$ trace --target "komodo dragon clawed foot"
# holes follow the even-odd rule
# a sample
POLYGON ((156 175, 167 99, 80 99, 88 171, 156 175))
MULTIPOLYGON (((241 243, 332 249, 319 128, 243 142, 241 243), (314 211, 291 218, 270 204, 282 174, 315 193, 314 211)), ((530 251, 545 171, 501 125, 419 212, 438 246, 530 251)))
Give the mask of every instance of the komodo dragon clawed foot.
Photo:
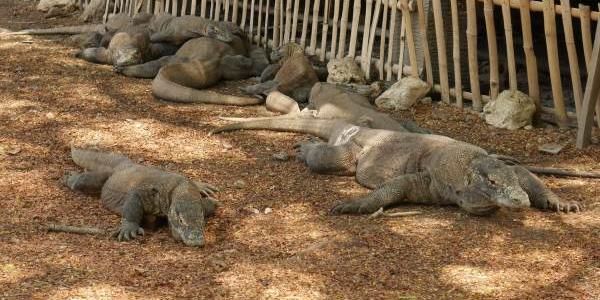
POLYGON ((118 240, 119 241, 127 241, 135 239, 138 235, 142 236, 145 234, 144 229, 139 226, 138 224, 131 222, 123 221, 119 228, 112 233, 112 237, 118 240))

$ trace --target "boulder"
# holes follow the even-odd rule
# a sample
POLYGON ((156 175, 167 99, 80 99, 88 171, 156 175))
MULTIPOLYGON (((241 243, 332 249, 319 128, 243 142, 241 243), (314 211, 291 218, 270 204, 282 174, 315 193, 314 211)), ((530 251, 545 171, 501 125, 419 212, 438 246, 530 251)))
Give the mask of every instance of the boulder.
POLYGON ((505 90, 493 101, 491 101, 485 105, 483 110, 485 119, 487 123, 495 127, 514 130, 531 124, 534 113, 536 108, 533 100, 527 95, 519 91, 513 91, 505 90))
POLYGON ((358 64, 357 64, 353 58, 349 57, 344 57, 346 58, 333 59, 327 63, 327 82, 332 83, 359 84, 366 84, 365 74, 358 64))
POLYGON ((417 78, 410 77, 406 77, 392 85, 389 89, 382 93, 375 101, 375 105, 380 108, 394 110, 404 110, 408 109, 425 96, 429 92, 430 88, 427 83, 417 78))
POLYGON ((40 1, 37 6, 37 10, 44 11, 42 12, 47 12, 51 8, 56 7, 60 8, 73 7, 77 7, 78 3, 77 0, 40 0, 40 1))

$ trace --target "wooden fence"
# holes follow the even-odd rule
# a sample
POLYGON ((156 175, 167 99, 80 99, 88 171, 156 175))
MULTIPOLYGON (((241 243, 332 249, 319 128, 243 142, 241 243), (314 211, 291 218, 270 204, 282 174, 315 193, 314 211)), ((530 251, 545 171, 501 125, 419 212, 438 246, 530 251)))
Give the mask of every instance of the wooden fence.
MULTIPOLYGON (((534 98, 539 113, 550 115, 559 126, 564 127, 575 122, 580 112, 585 82, 593 44, 592 31, 600 16, 597 8, 580 4, 573 8, 568 0, 562 0, 560 4, 555 4, 554 0, 537 1, 523 0, 302 0, 143 0, 109 0, 106 6, 106 13, 126 12, 132 14, 141 10, 155 13, 164 12, 176 15, 198 15, 216 20, 234 22, 244 29, 254 44, 266 47, 275 47, 290 42, 295 42, 303 46, 309 55, 316 55, 325 61, 332 58, 353 57, 372 79, 397 80, 405 76, 423 77, 440 95, 443 101, 480 111, 485 103, 496 98, 502 89, 521 90, 534 98)), ((600 105, 596 114, 600 125, 600 105)))

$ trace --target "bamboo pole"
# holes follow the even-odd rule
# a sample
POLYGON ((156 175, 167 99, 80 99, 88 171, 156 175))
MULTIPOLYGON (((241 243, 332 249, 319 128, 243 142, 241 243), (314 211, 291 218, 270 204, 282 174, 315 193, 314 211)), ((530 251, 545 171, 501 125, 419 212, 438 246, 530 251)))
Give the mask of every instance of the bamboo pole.
POLYGON ((319 14, 320 5, 320 1, 314 1, 313 8, 313 13, 311 34, 309 55, 316 55, 317 39, 317 30, 319 14))
POLYGON ((582 112, 578 117, 578 129, 576 145, 579 150, 590 143, 591 133, 593 125, 593 108, 598 102, 598 98, 600 95, 600 26, 596 26, 596 31, 590 63, 589 70, 582 108, 582 112))
MULTIPOLYGON (((380 59, 378 63, 379 65, 379 79, 382 80, 385 78, 384 75, 384 61, 386 38, 386 32, 388 32, 387 23, 388 13, 388 9, 389 5, 387 0, 383 0, 385 1, 382 1, 383 11, 382 13, 383 17, 381 29, 382 29, 382 34, 380 40, 380 45, 379 49, 380 49, 379 57, 380 59)), ((393 8, 394 11, 397 8, 393 8)), ((336 52, 334 51, 332 50, 332 52, 336 52)))
POLYGON ((581 12, 580 20, 582 37, 583 49, 584 53, 585 65, 587 71, 589 71, 589 66, 592 49, 593 47, 591 37, 592 39, 591 28, 590 11, 590 7, 586 5, 579 4, 579 8, 581 12))
POLYGON ((406 41, 408 45, 409 60, 411 67, 412 72, 414 72, 410 75, 416 78, 419 78, 418 69, 417 55, 416 50, 416 45, 414 37, 414 32, 412 26, 413 23, 412 18, 412 13, 408 6, 407 0, 402 0, 402 4, 403 14, 406 18, 405 25, 406 29, 405 34, 406 32, 406 41))
POLYGON ((452 27, 453 33, 453 57, 455 81, 454 88, 456 91, 456 106, 462 108, 463 106, 462 85, 460 55, 460 26, 459 22, 457 0, 451 0, 452 27))
MULTIPOLYGON (((545 1, 530 1, 530 11, 537 12, 543 12, 546 6, 545 1)), ((511 8, 520 8, 521 0, 510 0, 510 4, 511 8)), ((579 18, 582 12, 577 8, 572 8, 571 13, 572 17, 579 18)), ((563 9, 561 5, 556 5, 552 4, 555 13, 560 15, 563 13, 563 9)), ((592 12, 591 17, 592 20, 597 21, 600 19, 600 12, 592 12)), ((493 0, 495 5, 502 5, 504 0, 493 0)), ((483 0, 477 0, 481 2, 485 0, 483 0)))
POLYGON ((173 16, 177 16, 178 0, 171 0, 172 4, 171 13, 173 16))
POLYGON ((201 0, 201 2, 200 13, 201 17, 206 18, 206 12, 207 4, 207 0, 201 0))
POLYGON ((251 38, 252 36, 251 42, 253 42, 255 37, 254 30, 254 24, 255 4, 255 0, 251 0, 250 5, 250 18, 249 23, 250 21, 249 28, 249 32, 247 33, 251 38))
POLYGON ((106 0, 105 11, 105 12, 102 19, 103 19, 103 23, 106 23, 108 18, 109 13, 109 9, 111 1, 112 0, 106 0))
POLYGON ((224 5, 224 21, 229 21, 230 7, 230 0, 225 0, 224 5))
POLYGON ((539 119, 541 110, 540 93, 539 86, 537 62, 536 56, 533 47, 533 40, 531 24, 530 0, 522 0, 520 8, 521 23, 523 38, 523 47, 525 55, 527 71, 529 95, 534 101, 536 106, 536 112, 534 116, 535 119, 539 119))
MULTIPOLYGON (((147 4, 146 9, 146 13, 150 14, 151 12, 152 14, 152 7, 153 1, 147 1, 146 4, 147 4)), ((107 3, 111 2, 109 1, 111 0, 107 0, 107 3)))
POLYGON ((263 12, 262 14, 263 6, 263 0, 259 0, 258 20, 257 31, 258 39, 257 46, 261 47, 260 46, 262 41, 261 33, 262 29, 262 18, 263 12))
POLYGON ((506 41, 507 56, 508 64, 509 82, 509 86, 511 91, 516 91, 518 88, 517 84, 516 63, 514 49, 513 35, 511 15, 511 9, 509 3, 510 0, 505 0, 502 6, 502 12, 504 25, 504 29, 506 41))
POLYGON ((116 14, 117 12, 118 4, 118 0, 115 0, 114 3, 113 10, 113 14, 116 14))
MULTIPOLYGON (((244 32, 246 29, 246 25, 248 6, 248 0, 243 0, 242 7, 242 11, 240 27, 244 32)), ((276 2, 276 3, 280 0, 275 0, 276 2)), ((248 36, 251 37, 251 35, 248 36)))
POLYGON ((563 95, 559 62, 555 17, 556 15, 555 11, 554 0, 548 0, 545 2, 544 17, 544 23, 549 67, 553 98, 554 102, 554 107, 556 111, 557 122, 559 127, 563 128, 567 128, 567 118, 563 95))
MULTIPOLYGON (((404 66, 405 49, 406 49, 405 43, 406 37, 406 15, 402 14, 401 20, 400 37, 399 51, 398 60, 398 64, 402 66, 404 66)), ((397 81, 401 80, 404 74, 403 72, 398 72, 397 75, 397 81)))
MULTIPOLYGON (((360 57, 365 58, 367 55, 369 42, 370 30, 372 15, 373 0, 366 0, 366 11, 362 43, 361 53, 360 57)), ((362 70, 366 72, 368 67, 368 60, 366 59, 361 59, 361 66, 362 70)), ((365 75, 369 77, 369 74, 365 75)))
POLYGON ((431 61, 431 55, 429 49, 428 43, 427 32, 426 18, 423 0, 417 0, 417 5, 419 21, 419 29, 421 32, 421 42, 423 53, 424 63, 424 67, 426 74, 426 78, 429 85, 433 86, 434 83, 432 66, 431 61))
POLYGON ((335 54, 336 52, 337 54, 337 49, 339 21, 340 7, 340 0, 334 0, 334 9, 333 22, 332 33, 331 44, 332 42, 331 48, 331 52, 335 54))
MULTIPOLYGON (((197 6, 197 0, 191 0, 191 2, 190 15, 195 16, 196 16, 197 6)), ((149 2, 151 2, 150 0, 149 2)))
POLYGON ((489 83, 490 89, 489 93, 492 100, 496 99, 499 93, 499 68, 498 61, 499 59, 497 46, 496 33, 494 18, 494 5, 492 0, 484 0, 484 14, 485 18, 488 47, 489 54, 488 55, 490 70, 490 81, 489 83))
MULTIPOLYGON (((279 15, 280 11, 279 6, 280 8, 281 2, 283 0, 273 0, 275 1, 274 6, 274 16, 273 35, 273 39, 272 37, 274 47, 278 47, 280 46, 280 42, 279 35, 280 27, 279 23, 280 19, 279 15)), ((320 1, 315 1, 318 2, 320 1)))
POLYGON ((171 1, 173 0, 166 0, 165 3, 165 7, 164 12, 167 13, 171 14, 171 4, 172 6, 171 1))
POLYGON ((337 58, 343 58, 346 51, 346 42, 347 28, 348 22, 349 6, 350 0, 344 0, 343 4, 341 20, 340 22, 341 24, 340 29, 337 58))
POLYGON ((475 0, 466 0, 467 18, 467 29, 468 55, 469 63, 470 81, 472 97, 472 103, 474 111, 481 111, 482 107, 482 99, 480 91, 478 70, 477 47, 477 26, 476 9, 475 0))
POLYGON ((209 19, 212 20, 214 19, 215 5, 215 0, 211 0, 211 3, 209 11, 209 19))
POLYGON ((328 34, 329 24, 329 0, 325 0, 324 13, 323 20, 322 33, 321 46, 321 50, 320 57, 321 61, 325 61, 326 58, 328 34))
POLYGON ((232 22, 237 24, 238 18, 239 4, 239 0, 233 0, 232 22))
POLYGON ((442 87, 442 101, 446 103, 450 103, 449 96, 449 86, 448 73, 447 56, 445 40, 444 25, 442 15, 441 4, 440 0, 432 0, 434 17, 435 21, 435 26, 438 54, 439 69, 440 83, 442 87))
POLYGON ((216 0, 215 10, 214 17, 215 17, 214 20, 216 21, 220 21, 221 8, 222 0, 216 0))
POLYGON ((304 7, 303 18, 302 28, 301 39, 300 43, 303 49, 306 47, 306 41, 308 29, 308 19, 310 12, 309 13, 310 5, 310 1, 304 1, 305 5, 304 7))
POLYGON ((294 0, 293 16, 292 23, 292 28, 290 38, 291 41, 295 43, 297 39, 297 29, 298 21, 300 0, 294 0))
POLYGON ((181 17, 182 16, 186 15, 187 13, 188 0, 182 0, 182 5, 180 13, 181 17))
POLYGON ((563 11, 562 18, 568 57, 574 98, 575 102, 576 112, 579 115, 581 111, 581 106, 583 97, 583 93, 580 73, 579 62, 577 56, 577 51, 575 43, 574 32, 570 10, 570 0, 560 0, 563 7, 563 11))
MULTIPOLYGON (((382 4, 382 0, 377 0, 373 16, 373 20, 370 27, 369 43, 366 55, 367 67, 365 74, 366 72, 366 79, 370 79, 370 73, 371 66, 372 52, 375 40, 375 33, 376 31, 379 18, 381 6, 382 4)), ((383 37, 383 32, 382 35, 383 37)))
MULTIPOLYGON (((280 23, 280 27, 284 27, 285 25, 285 12, 284 1, 286 0, 281 0, 281 2, 279 8, 280 23)), ((285 28, 280 28, 279 33, 279 34, 280 45, 283 45, 287 43, 284 38, 284 34, 285 28)))
POLYGON ((358 29, 360 21, 361 11, 361 4, 362 0, 354 0, 353 9, 353 14, 351 32, 350 38, 349 51, 348 55, 351 57, 355 57, 356 55, 356 47, 358 36, 358 29))
MULTIPOLYGON (((394 52, 394 42, 396 22, 396 18, 398 9, 397 8, 398 4, 397 0, 391 0, 390 3, 391 10, 389 40, 387 54, 386 66, 387 74, 386 80, 391 81, 393 73, 392 64, 393 56, 394 52)), ((383 55, 379 58, 383 61, 383 55)))
POLYGON ((265 13, 264 35, 264 39, 263 44, 265 49, 269 48, 268 47, 268 43, 269 39, 268 35, 269 19, 270 11, 269 13, 270 7, 270 0, 266 0, 265 13))
POLYGON ((290 38, 292 19, 292 0, 286 0, 285 17, 285 27, 284 40, 285 44, 290 42, 290 38))

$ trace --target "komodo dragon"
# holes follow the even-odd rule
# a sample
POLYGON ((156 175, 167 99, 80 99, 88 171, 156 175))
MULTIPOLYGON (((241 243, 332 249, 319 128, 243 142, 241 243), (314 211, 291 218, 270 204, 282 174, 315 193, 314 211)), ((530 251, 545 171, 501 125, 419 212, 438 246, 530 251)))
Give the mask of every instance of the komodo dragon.
POLYGON ((567 212, 581 210, 577 202, 564 202, 544 185, 541 180, 521 166, 510 166, 488 154, 481 148, 440 135, 411 133, 361 127, 339 120, 296 118, 280 118, 273 120, 258 120, 235 124, 217 129, 214 133, 238 129, 264 129, 307 133, 326 139, 328 143, 312 141, 300 144, 298 158, 307 164, 311 171, 325 174, 354 175, 361 185, 375 190, 362 198, 336 205, 331 210, 332 214, 351 213, 372 213, 383 207, 400 203, 436 204, 442 205, 455 204, 474 215, 489 215, 501 207, 516 209, 532 206, 541 209, 551 209, 567 212))
POLYGON ((256 118, 223 118, 221 119, 236 121, 246 121, 260 119, 273 119, 296 116, 300 117, 307 116, 310 118, 329 119, 340 119, 352 124, 359 125, 367 125, 371 128, 413 132, 420 133, 429 133, 431 132, 419 127, 415 122, 409 121, 405 121, 399 122, 384 113, 377 111, 365 96, 350 92, 333 84, 319 82, 313 86, 310 93, 309 104, 304 110, 300 111, 296 103, 288 103, 284 97, 267 97, 267 105, 271 107, 284 107, 278 111, 287 114, 283 116, 256 118))
POLYGON ((103 205, 111 211, 122 216, 120 228, 112 235, 120 241, 134 239, 138 235, 144 235, 144 230, 140 227, 142 221, 153 222, 160 217, 166 217, 173 237, 189 246, 202 246, 204 242, 204 231, 205 217, 212 215, 216 207, 216 202, 211 197, 217 190, 208 184, 193 181, 180 174, 168 172, 155 167, 139 165, 122 155, 111 153, 71 148, 72 159, 78 165, 86 169, 83 173, 73 172, 65 177, 65 183, 70 189, 90 193, 100 193, 103 205))

